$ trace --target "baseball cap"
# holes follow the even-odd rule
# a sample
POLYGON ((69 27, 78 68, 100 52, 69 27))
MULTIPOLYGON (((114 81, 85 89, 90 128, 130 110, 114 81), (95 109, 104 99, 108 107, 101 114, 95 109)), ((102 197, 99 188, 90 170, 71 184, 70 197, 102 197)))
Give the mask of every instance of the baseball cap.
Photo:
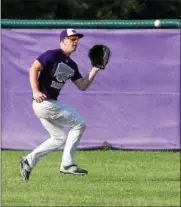
POLYGON ((78 38, 82 38, 84 35, 80 33, 77 33, 75 29, 66 29, 62 31, 60 35, 60 41, 66 37, 75 36, 80 37, 78 38))

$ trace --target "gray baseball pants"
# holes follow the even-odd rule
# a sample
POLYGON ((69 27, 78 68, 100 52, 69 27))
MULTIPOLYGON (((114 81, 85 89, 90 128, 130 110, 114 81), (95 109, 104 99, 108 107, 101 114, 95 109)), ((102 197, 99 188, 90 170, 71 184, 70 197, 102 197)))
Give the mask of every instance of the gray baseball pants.
POLYGON ((36 116, 38 117, 44 127, 48 132, 50 136, 48 139, 41 144, 26 157, 29 163, 31 168, 34 168, 40 158, 59 148, 64 145, 62 160, 60 167, 69 165, 76 164, 74 158, 76 149, 79 143, 81 137, 86 127, 85 123, 81 116, 72 108, 55 100, 46 100, 38 104, 35 100, 32 105, 32 106, 36 116), (70 127, 68 134, 65 129, 66 127, 70 127))

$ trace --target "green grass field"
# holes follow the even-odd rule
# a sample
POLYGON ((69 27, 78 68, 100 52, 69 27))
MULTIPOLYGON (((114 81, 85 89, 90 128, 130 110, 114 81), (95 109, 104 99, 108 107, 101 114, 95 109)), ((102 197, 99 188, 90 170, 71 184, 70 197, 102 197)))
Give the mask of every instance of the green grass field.
POLYGON ((19 157, 28 153, 21 151, 2 151, 2 206, 180 206, 180 152, 162 152, 140 151, 111 151, 77 151, 76 158, 78 164, 83 167, 89 170, 89 175, 84 176, 66 175, 59 173, 59 166, 62 153, 57 151, 41 159, 41 160, 33 171, 29 181, 27 182, 21 180, 19 173, 19 157))

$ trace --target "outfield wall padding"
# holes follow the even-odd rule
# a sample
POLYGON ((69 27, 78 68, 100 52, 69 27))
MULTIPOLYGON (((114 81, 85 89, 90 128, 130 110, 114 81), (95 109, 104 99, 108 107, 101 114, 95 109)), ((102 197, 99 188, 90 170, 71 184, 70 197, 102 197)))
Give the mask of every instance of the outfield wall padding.
MULTIPOLYGON (((78 90, 74 84, 69 80, 60 94, 59 100, 64 103, 73 106, 83 116, 87 124, 87 129, 84 134, 80 143, 79 149, 102 147, 105 143, 109 143, 113 148, 124 149, 180 149, 180 37, 180 29, 126 29, 122 30, 118 29, 78 29, 78 31, 84 33, 85 37, 81 39, 79 46, 76 52, 72 54, 72 58, 76 61, 83 76, 87 75, 90 69, 91 65, 87 55, 89 48, 96 44, 106 44, 112 49, 112 56, 106 70, 99 73, 92 84, 87 91, 83 92, 78 90)), ((29 69, 33 61, 38 55, 46 50, 59 47, 59 35, 62 29, 3 29, 2 30, 2 69, 1 73, 2 91, 1 103, 2 111, 2 149, 33 149, 47 138, 48 134, 34 114, 32 108, 32 94, 29 82, 29 69)))

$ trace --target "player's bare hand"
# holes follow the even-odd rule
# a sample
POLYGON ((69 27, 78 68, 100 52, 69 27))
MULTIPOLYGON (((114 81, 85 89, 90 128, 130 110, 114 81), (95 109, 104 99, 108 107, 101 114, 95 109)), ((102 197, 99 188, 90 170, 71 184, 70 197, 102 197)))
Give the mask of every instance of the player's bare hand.
POLYGON ((44 101, 47 97, 46 95, 40 92, 33 92, 33 97, 35 101, 36 99, 36 102, 40 103, 44 101))

